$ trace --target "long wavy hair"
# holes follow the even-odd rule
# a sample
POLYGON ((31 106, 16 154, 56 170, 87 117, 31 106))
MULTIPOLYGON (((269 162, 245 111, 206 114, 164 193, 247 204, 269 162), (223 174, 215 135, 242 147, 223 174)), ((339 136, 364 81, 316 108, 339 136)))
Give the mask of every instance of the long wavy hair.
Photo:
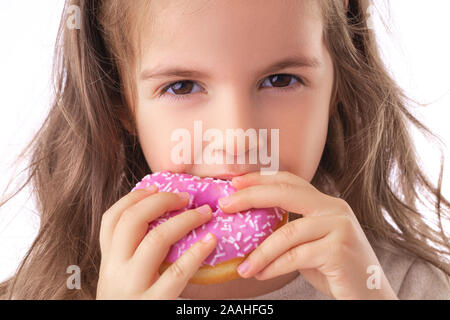
MULTIPOLYGON (((67 1, 63 11, 54 53, 53 80, 54 97, 49 113, 41 127, 16 161, 24 160, 26 155, 30 156, 26 167, 27 179, 16 191, 2 200, 1 207, 31 182, 40 219, 40 229, 14 276, 0 284, 0 297, 6 299, 95 299, 100 262, 99 231, 102 214, 124 195, 145 175, 151 172, 137 138, 134 114, 136 95, 135 72, 142 48, 137 45, 140 39, 140 26, 148 12, 148 0, 78 0, 67 1), (81 271, 81 290, 69 290, 66 285, 67 278, 66 267, 77 264, 81 271), (66 22, 74 12, 74 7, 79 9, 81 25, 79 29, 68 28, 66 22)), ((408 111, 407 105, 413 102, 392 79, 380 57, 374 33, 368 25, 368 0, 349 0, 347 8, 344 1, 319 0, 324 25, 323 39, 333 59, 335 74, 327 141, 318 169, 311 183, 320 190, 335 190, 352 208, 370 242, 383 240, 409 255, 423 259, 444 271, 448 278, 450 272, 448 240, 441 221, 449 219, 450 202, 441 195, 443 160, 436 187, 428 178, 421 167, 410 133, 410 125, 414 125, 430 139, 440 139, 408 111), (432 214, 417 210, 417 201, 424 203, 419 195, 427 198, 432 214)))

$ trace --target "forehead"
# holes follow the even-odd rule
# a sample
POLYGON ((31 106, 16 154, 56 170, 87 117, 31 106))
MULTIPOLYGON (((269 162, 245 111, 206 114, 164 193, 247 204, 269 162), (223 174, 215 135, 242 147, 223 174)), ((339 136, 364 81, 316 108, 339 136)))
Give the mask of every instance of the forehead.
POLYGON ((183 55, 199 60, 218 59, 222 57, 249 60, 256 59, 263 60, 265 55, 272 56, 290 52, 295 53, 301 52, 314 54, 320 51, 322 42, 322 24, 318 1, 303 0, 158 0, 153 0, 148 8, 147 17, 144 22, 141 38, 141 46, 143 54, 143 61, 149 60, 158 61, 161 57, 177 59, 183 55))

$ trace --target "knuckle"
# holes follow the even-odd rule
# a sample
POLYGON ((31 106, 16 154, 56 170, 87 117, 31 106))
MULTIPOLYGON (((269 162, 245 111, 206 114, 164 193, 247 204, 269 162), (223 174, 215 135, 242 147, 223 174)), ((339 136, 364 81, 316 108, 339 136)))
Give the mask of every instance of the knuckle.
POLYGON ((167 238, 167 234, 160 225, 149 231, 147 235, 146 236, 146 241, 150 247, 154 247, 165 246, 168 241, 167 238))
POLYGON ((278 174, 283 178, 287 179, 291 177, 291 174, 289 172, 285 171, 279 171, 278 174))
POLYGON ((345 213, 350 213, 352 211, 348 203, 344 200, 340 198, 338 198, 337 201, 338 207, 340 212, 345 213))
POLYGON ((132 209, 128 208, 123 211, 121 216, 120 219, 121 220, 127 222, 129 220, 134 219, 132 218, 136 216, 136 214, 132 209))
POLYGON ((288 263, 295 263, 297 258, 297 254, 295 250, 296 249, 292 249, 288 251, 287 251, 286 255, 286 259, 288 263))
POLYGON ((346 234, 346 233, 350 232, 353 228, 353 223, 351 217, 346 215, 342 215, 340 216, 339 217, 339 225, 342 232, 346 234))
POLYGON ((108 210, 104 212, 101 218, 101 227, 103 227, 103 228, 111 222, 112 217, 112 213, 111 209, 108 209, 108 210))
POLYGON ((256 249, 257 251, 257 255, 254 256, 257 256, 256 260, 260 261, 262 265, 266 265, 270 262, 269 253, 268 255, 267 249, 265 245, 261 245, 256 249))
POLYGON ((174 278, 181 279, 185 277, 186 275, 185 271, 183 269, 180 265, 179 261, 178 260, 174 262, 169 269, 171 274, 174 278))
POLYGON ((291 241, 294 237, 296 233, 296 231, 295 227, 293 223, 288 223, 283 226, 283 227, 278 230, 280 230, 280 234, 283 236, 285 241, 291 241))
POLYGON ((293 187, 292 185, 288 183, 283 182, 279 184, 279 187, 283 193, 288 193, 292 191, 293 187))

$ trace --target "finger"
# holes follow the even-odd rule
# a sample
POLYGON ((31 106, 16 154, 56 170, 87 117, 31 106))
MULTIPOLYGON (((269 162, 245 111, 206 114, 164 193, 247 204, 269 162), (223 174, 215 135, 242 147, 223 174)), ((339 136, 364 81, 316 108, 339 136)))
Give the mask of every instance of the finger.
POLYGON ((250 186, 260 184, 270 184, 287 183, 295 185, 304 186, 312 186, 309 182, 302 178, 290 172, 286 171, 279 171, 272 175, 264 175, 257 171, 243 175, 232 178, 232 185, 237 189, 241 189, 250 186))
POLYGON ((148 197, 128 208, 122 213, 113 233, 112 244, 112 248, 114 248, 114 255, 120 259, 129 259, 134 253, 137 247, 144 237, 148 230, 148 223, 149 223, 165 213, 183 208, 187 206, 189 199, 187 192, 178 193, 166 192, 160 192, 148 197))
POLYGON ((302 244, 289 250, 277 258, 262 270, 254 276, 259 280, 264 280, 276 277, 280 275, 286 274, 299 269, 318 269, 325 264, 331 252, 330 240, 327 236, 314 241, 302 244))
POLYGON ((158 192, 158 188, 153 185, 146 189, 138 189, 131 192, 126 195, 120 199, 104 213, 102 217, 99 237, 100 245, 102 253, 109 251, 109 246, 111 242, 114 229, 122 213, 128 208, 152 194, 158 192))
POLYGON ((328 235, 334 229, 338 222, 339 216, 312 216, 294 220, 284 225, 271 234, 252 252, 238 268, 238 271, 244 279, 252 276, 266 267, 277 258, 292 248, 296 246, 322 238, 328 235))
POLYGON ((202 262, 208 257, 215 248, 217 243, 217 239, 212 233, 208 233, 212 237, 206 242, 203 241, 208 239, 208 235, 193 245, 180 256, 170 267, 165 270, 159 278, 153 285, 144 295, 144 298, 159 299, 174 299, 178 297, 184 289, 189 281, 194 275, 200 267, 202 262))
MULTIPOLYGON (((204 205, 195 209, 186 211, 171 218, 149 231, 139 245, 132 259, 132 264, 135 266, 136 274, 142 275, 143 282, 150 281, 153 274, 157 273, 162 262, 167 255, 169 250, 172 245, 181 239, 192 230, 201 226, 212 218, 212 210, 208 205, 204 205)), ((199 232, 199 238, 203 232, 199 232)))
POLYGON ((247 210, 251 208, 258 208, 279 207, 290 212, 305 215, 310 215, 320 212, 334 210, 335 204, 332 200, 339 201, 340 199, 329 196, 314 190, 308 187, 281 183, 282 184, 255 185, 237 191, 225 198, 218 199, 220 207, 224 212, 229 213, 237 212, 247 210))

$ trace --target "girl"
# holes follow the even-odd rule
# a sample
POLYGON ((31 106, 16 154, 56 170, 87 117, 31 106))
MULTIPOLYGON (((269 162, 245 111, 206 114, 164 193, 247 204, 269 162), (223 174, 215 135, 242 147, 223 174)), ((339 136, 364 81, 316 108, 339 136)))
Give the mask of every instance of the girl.
POLYGON ((409 122, 430 133, 406 108, 407 98, 391 79, 380 59, 373 32, 367 27, 367 0, 316 1, 306 0, 263 1, 217 0, 174 1, 79 0, 67 2, 61 22, 55 59, 56 93, 53 106, 44 124, 29 146, 32 153, 29 178, 19 191, 30 181, 34 185, 41 222, 39 233, 15 276, 1 285, 0 294, 7 299, 191 299, 204 298, 371 299, 449 298, 449 246, 441 221, 448 218, 450 204, 440 193, 442 172, 435 188, 420 168, 408 129, 409 122), (186 199, 174 193, 154 190, 128 192, 144 175, 161 170, 231 179, 238 191, 219 205, 230 214, 253 207, 278 206, 290 211, 290 222, 272 234, 246 258, 239 268, 241 279, 217 285, 194 285, 187 282, 218 243, 215 237, 195 244, 161 275, 158 270, 171 244, 211 218, 211 209, 186 211, 145 234, 148 223, 168 211, 186 207, 186 199), (258 175, 258 165, 174 164, 171 160, 171 132, 179 127, 191 129, 194 120, 202 120, 204 128, 256 128, 279 129, 279 171, 271 176, 258 175), (419 193, 427 195, 436 211, 434 221, 428 221, 416 207, 419 193), (70 289, 67 285, 67 268, 73 265, 80 267, 81 289, 70 289), (78 19, 79 28, 69 28, 68 19, 78 19))

